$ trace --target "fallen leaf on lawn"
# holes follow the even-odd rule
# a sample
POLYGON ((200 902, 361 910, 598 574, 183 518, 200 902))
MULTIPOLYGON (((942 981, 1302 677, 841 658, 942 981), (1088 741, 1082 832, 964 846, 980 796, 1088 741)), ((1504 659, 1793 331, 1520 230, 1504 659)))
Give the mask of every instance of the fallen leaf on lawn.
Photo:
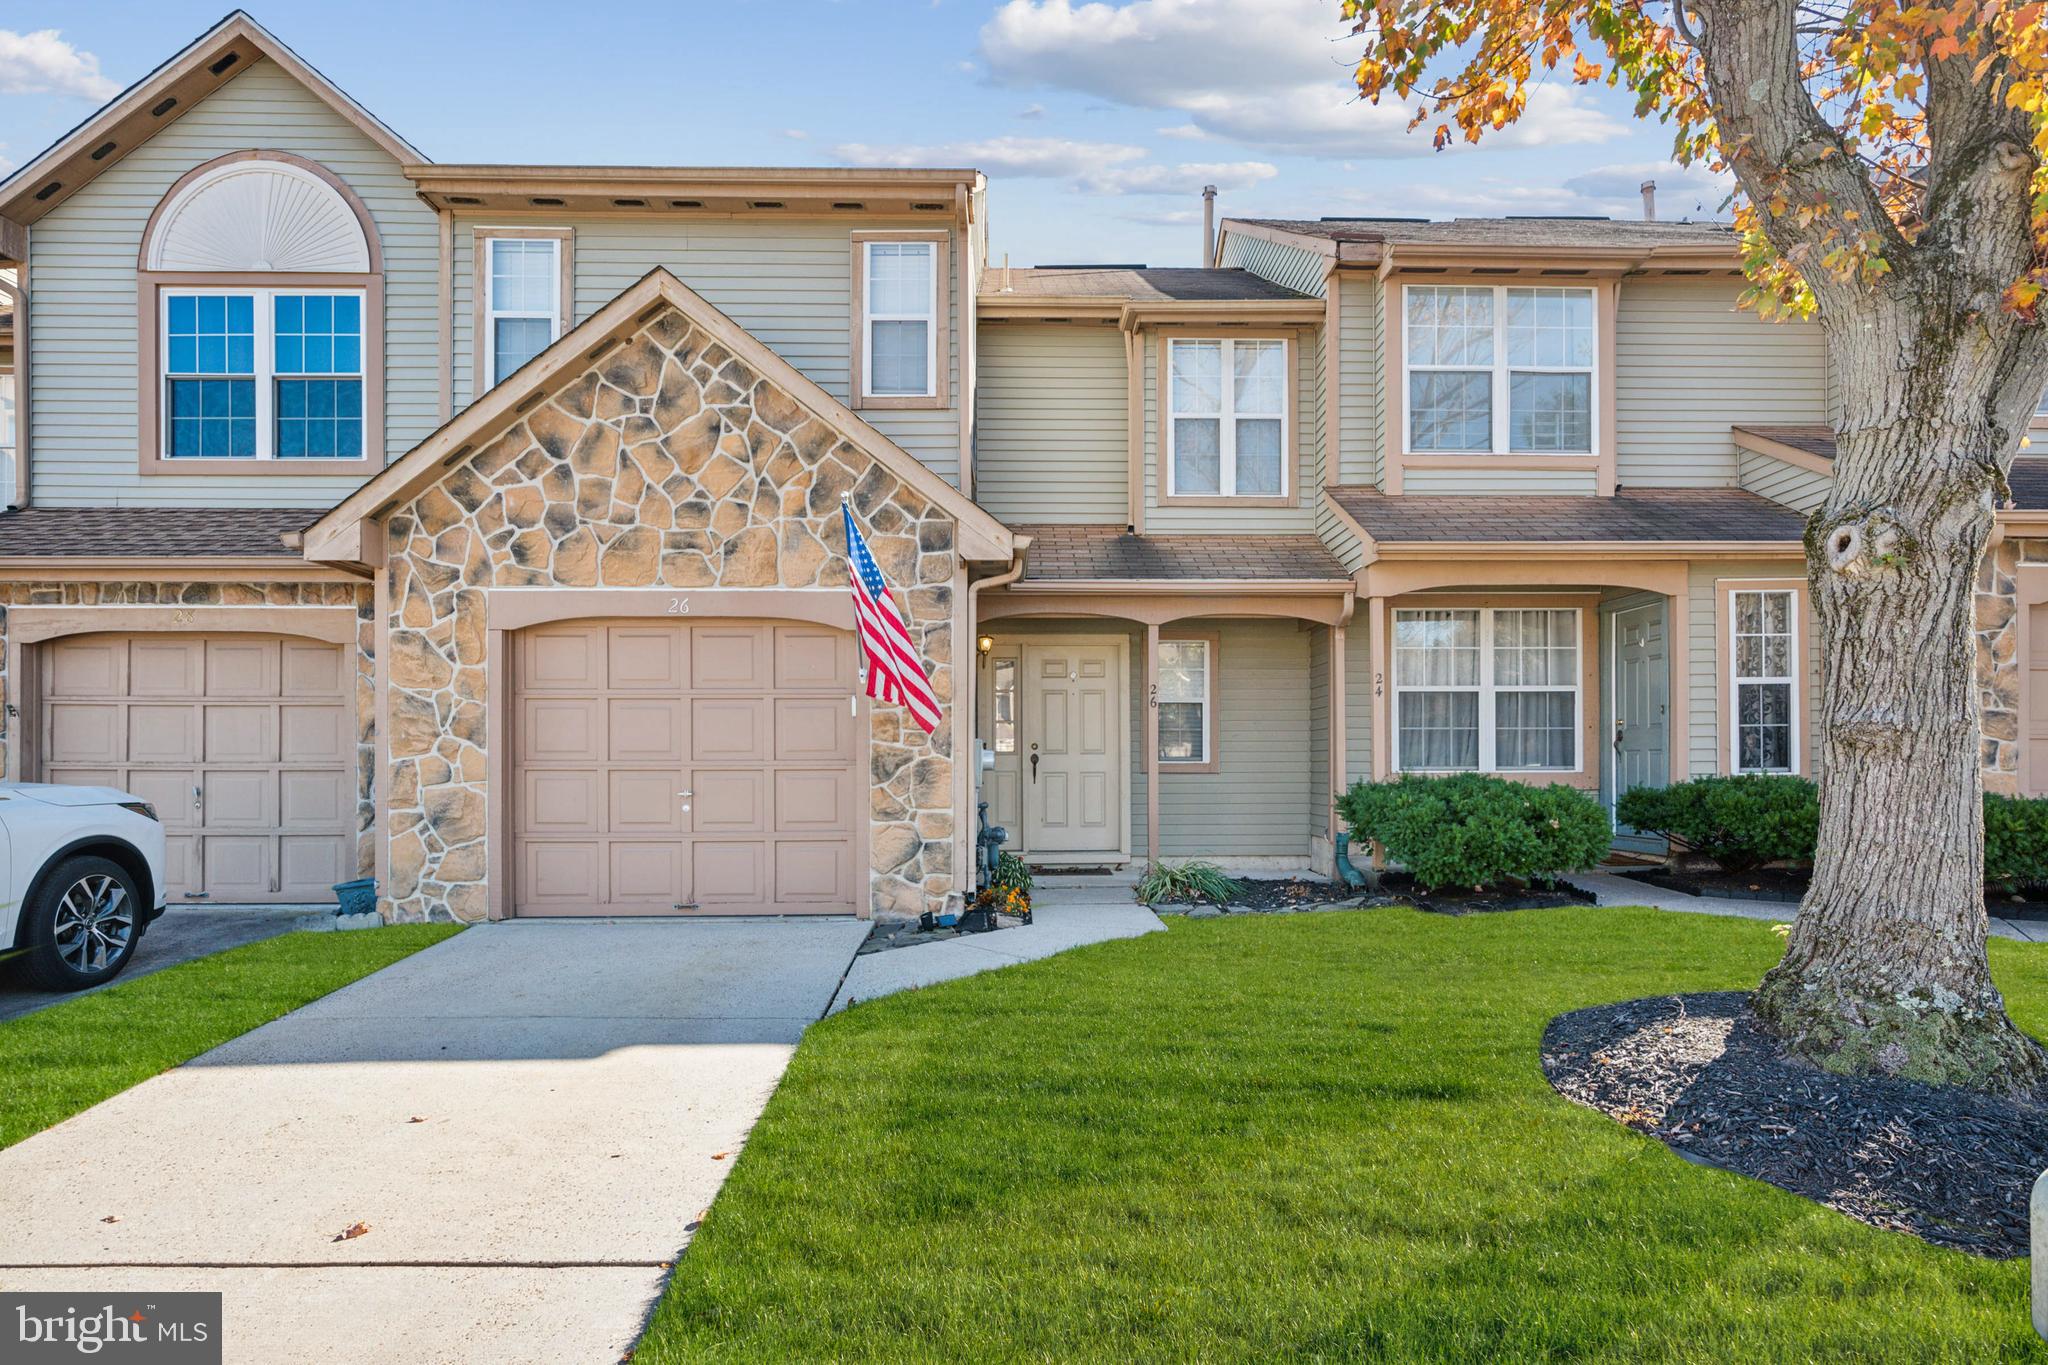
POLYGON ((724 1160, 731 1154, 728 1152, 722 1152, 711 1155, 713 1160, 724 1160))
POLYGON ((104 1223, 111 1224, 121 1221, 118 1215, 108 1215, 99 1220, 104 1223))
POLYGON ((413 1116, 407 1121, 411 1124, 419 1124, 427 1121, 423 1116, 413 1116))
POLYGON ((334 1242, 340 1242, 357 1238, 366 1234, 371 1229, 367 1223, 359 1221, 353 1224, 331 1239, 334 1242))

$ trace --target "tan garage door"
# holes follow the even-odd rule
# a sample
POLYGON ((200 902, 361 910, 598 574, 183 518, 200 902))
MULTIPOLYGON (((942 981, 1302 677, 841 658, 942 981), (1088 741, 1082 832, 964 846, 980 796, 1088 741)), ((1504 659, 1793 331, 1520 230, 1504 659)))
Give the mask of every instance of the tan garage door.
POLYGON ((852 706, 855 671, 852 636, 829 628, 789 623, 635 621, 537 627, 516 637, 512 912, 519 915, 804 913, 851 913, 855 910, 857 821, 861 815, 852 706))
POLYGON ((354 761, 347 658, 342 647, 310 640, 247 635, 106 634, 63 638, 41 646, 41 771, 48 782, 122 787, 154 803, 166 825, 169 899, 214 902, 332 902, 332 885, 352 875, 354 761))
POLYGON ((2029 607, 2028 658, 2019 661, 2026 674, 2022 680, 2022 793, 2034 796, 2048 796, 2048 603, 2029 607))

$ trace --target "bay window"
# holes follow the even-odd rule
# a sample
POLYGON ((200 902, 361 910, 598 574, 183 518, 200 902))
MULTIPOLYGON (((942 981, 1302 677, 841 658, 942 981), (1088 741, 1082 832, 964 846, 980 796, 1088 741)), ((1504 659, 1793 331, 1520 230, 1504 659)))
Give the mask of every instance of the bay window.
POLYGON ((1594 451, 1597 354, 1595 292, 1591 288, 1484 285, 1409 285, 1404 290, 1403 323, 1407 450, 1418 454, 1590 454, 1594 451))
POLYGON ((1213 706, 1214 641, 1208 639, 1161 640, 1157 665, 1158 758, 1163 765, 1210 765, 1214 762, 1212 718, 1213 706))
POLYGON ((1731 592, 1729 619, 1732 633, 1732 769, 1737 772, 1792 772, 1797 770, 1797 692, 1794 671, 1798 664, 1795 593, 1790 590, 1738 590, 1731 592))
POLYGON ((364 455, 364 295, 357 291, 166 288, 161 291, 162 449, 164 459, 361 459, 364 455))
POLYGON ((1287 495, 1288 405, 1288 345, 1283 339, 1172 339, 1167 342, 1167 495, 1282 499, 1287 495))
POLYGON ((1399 771, 1577 771, 1582 767, 1579 739, 1582 715, 1581 614, 1576 608, 1432 608, 1395 610, 1393 637, 1395 765, 1399 771))

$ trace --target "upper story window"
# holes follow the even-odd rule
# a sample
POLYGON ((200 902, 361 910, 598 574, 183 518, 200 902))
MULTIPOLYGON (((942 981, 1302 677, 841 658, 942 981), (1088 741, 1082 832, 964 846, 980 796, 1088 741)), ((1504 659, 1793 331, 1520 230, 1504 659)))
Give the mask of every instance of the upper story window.
POLYGON ((942 233, 854 233, 853 407, 942 407, 946 402, 947 241, 942 233))
POLYGON ((1794 671, 1798 664, 1795 592, 1788 590, 1736 590, 1730 594, 1733 674, 1731 732, 1733 770, 1739 772, 1796 772, 1798 761, 1796 740, 1798 695, 1794 671))
POLYGON ((1577 609, 1398 609, 1394 614, 1395 762, 1399 771, 1578 771, 1581 766, 1579 743, 1582 697, 1580 613, 1577 609))
POLYGON ((208 473, 266 467, 289 472, 367 472, 381 466, 382 265, 366 212, 341 182, 315 164, 280 153, 252 152, 223 157, 188 174, 160 203, 144 236, 139 285, 143 473, 208 473))
POLYGON ((475 228, 474 317, 478 395, 501 382, 552 344, 569 326, 572 237, 570 228, 475 228))
POLYGON ((1595 292, 1590 288, 1476 285, 1410 285, 1405 288, 1403 351, 1406 380, 1406 450, 1416 453, 1541 454, 1590 454, 1594 451, 1597 353, 1595 292))
POLYGON ((1288 495, 1289 375, 1288 342, 1277 338, 1240 339, 1170 338, 1166 345, 1167 393, 1166 434, 1167 496, 1281 499, 1288 495))

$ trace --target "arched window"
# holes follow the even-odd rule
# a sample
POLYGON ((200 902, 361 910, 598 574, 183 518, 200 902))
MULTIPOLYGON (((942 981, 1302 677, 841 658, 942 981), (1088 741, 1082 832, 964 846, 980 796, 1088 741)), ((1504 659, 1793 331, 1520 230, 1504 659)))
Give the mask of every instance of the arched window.
POLYGON ((373 219, 346 185, 320 165, 285 153, 255 150, 223 157, 196 168, 171 188, 148 221, 138 262, 141 456, 143 473, 369 473, 382 466, 382 259, 373 219))

